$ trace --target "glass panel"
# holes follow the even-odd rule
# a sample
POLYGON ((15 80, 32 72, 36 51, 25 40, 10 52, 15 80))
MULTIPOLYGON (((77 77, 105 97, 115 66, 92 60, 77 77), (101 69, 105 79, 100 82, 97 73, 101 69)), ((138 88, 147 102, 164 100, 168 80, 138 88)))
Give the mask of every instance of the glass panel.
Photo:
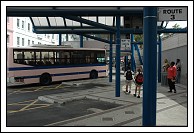
POLYGON ((105 54, 101 52, 99 53, 97 53, 97 57, 98 63, 105 63, 105 54))
POLYGON ((25 51, 24 54, 24 62, 29 65, 33 65, 34 59, 35 61, 34 55, 34 51, 25 51))
MULTIPOLYGON (((123 26, 124 26, 124 18, 125 17, 121 16, 120 21, 120 25, 123 26)), ((115 21, 114 25, 116 26, 116 19, 115 17, 115 21)))
POLYGON ((106 17, 106 25, 113 26, 113 17, 106 17))
POLYGON ((66 19, 65 19, 67 27, 68 26, 72 26, 73 24, 72 20, 66 19))
POLYGON ((17 63, 22 64, 23 62, 23 55, 22 51, 14 51, 14 63, 17 63))
POLYGON ((32 17, 33 22, 35 26, 41 26, 41 23, 40 25, 38 17, 32 17))
POLYGON ((64 19, 61 17, 55 17, 57 25, 58 26, 65 26, 64 23, 64 19))
POLYGON ((73 26, 81 26, 80 22, 74 21, 73 22, 73 26))
POLYGON ((36 54, 36 64, 39 65, 42 63, 43 64, 41 61, 40 52, 41 51, 37 51, 36 54))
POLYGON ((55 17, 48 17, 49 21, 51 26, 57 26, 57 25, 55 17))
POLYGON ((97 22, 96 16, 94 17, 88 17, 88 19, 92 21, 97 22))
POLYGON ((40 25, 43 26, 48 26, 48 22, 46 18, 47 17, 38 17, 39 19, 40 25))
POLYGON ((105 21, 106 21, 104 16, 102 17, 97 17, 99 18, 98 21, 98 22, 102 24, 106 24, 105 21))

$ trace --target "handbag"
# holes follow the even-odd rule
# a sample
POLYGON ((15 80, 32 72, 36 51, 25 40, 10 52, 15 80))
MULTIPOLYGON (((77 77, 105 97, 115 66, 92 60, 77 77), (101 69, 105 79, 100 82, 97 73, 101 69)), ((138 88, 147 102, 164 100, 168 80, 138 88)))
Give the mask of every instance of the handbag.
POLYGON ((173 82, 175 82, 177 80, 174 78, 170 80, 173 82))

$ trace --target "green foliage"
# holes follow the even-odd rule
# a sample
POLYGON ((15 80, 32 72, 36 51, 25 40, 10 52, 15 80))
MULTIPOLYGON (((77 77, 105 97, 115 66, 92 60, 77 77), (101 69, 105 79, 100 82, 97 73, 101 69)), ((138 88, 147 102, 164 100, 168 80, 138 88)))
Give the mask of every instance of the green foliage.
POLYGON ((143 34, 135 34, 134 37, 135 42, 143 42, 143 34))
POLYGON ((176 23, 173 27, 172 25, 173 29, 177 29, 180 28, 180 25, 176 23))
MULTIPOLYGON (((135 34, 134 37, 134 41, 137 42, 143 42, 143 34, 135 34)), ((143 44, 141 44, 138 46, 142 49, 143 48, 143 44)))

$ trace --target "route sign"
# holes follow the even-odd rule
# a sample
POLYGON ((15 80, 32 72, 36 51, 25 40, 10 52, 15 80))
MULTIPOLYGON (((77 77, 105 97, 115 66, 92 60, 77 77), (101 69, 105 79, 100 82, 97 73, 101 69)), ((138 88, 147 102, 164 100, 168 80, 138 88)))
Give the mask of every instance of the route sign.
POLYGON ((187 19, 187 7, 159 7, 158 10, 158 21, 186 21, 187 19))

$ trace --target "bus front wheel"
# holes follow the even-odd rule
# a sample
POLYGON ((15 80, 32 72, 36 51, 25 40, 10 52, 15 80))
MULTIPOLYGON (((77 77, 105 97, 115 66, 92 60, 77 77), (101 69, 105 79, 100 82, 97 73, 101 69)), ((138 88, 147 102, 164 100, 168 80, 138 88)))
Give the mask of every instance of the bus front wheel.
POLYGON ((92 70, 90 73, 90 77, 91 79, 95 79, 98 78, 98 72, 96 70, 92 70))
POLYGON ((51 74, 45 73, 41 75, 40 80, 40 84, 43 85, 49 85, 52 81, 52 79, 50 75, 51 74))

